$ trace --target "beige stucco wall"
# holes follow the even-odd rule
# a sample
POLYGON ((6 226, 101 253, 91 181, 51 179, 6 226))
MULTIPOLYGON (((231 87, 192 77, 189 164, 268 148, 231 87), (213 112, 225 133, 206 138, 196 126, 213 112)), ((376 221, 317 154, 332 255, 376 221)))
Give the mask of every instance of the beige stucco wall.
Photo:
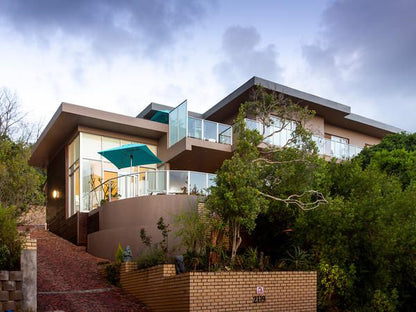
POLYGON ((372 145, 380 143, 380 139, 347 129, 342 128, 329 124, 325 124, 325 129, 324 127, 325 133, 326 133, 350 139, 349 140, 349 144, 361 147, 363 147, 367 144, 372 145))
MULTIPOLYGON (((196 209, 197 196, 179 195, 152 195, 120 200, 104 204, 99 209, 99 216, 100 230, 88 235, 88 251, 95 256, 113 260, 119 242, 124 250, 127 245, 130 245, 134 257, 136 257, 146 249, 140 239, 140 232, 141 228, 145 229, 148 235, 152 236, 152 242, 155 243, 160 241, 162 237, 160 232, 157 228, 156 224, 160 217, 164 218, 165 224, 170 224, 173 230, 174 216, 186 210, 196 209)), ((169 233, 169 250, 180 244, 180 240, 175 235, 174 231, 169 233)))

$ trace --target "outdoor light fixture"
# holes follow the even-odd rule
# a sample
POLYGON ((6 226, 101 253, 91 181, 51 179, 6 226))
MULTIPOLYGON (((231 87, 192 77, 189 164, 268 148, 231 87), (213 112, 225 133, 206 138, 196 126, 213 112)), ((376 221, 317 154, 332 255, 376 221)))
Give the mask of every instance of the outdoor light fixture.
POLYGON ((61 195, 59 191, 57 190, 53 190, 52 193, 52 198, 56 199, 61 197, 59 196, 61 195))

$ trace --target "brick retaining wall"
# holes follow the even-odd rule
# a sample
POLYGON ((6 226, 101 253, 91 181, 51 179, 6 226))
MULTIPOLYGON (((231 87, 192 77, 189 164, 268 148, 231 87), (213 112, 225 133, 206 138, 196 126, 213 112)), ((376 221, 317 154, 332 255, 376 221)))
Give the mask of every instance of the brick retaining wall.
POLYGON ((154 311, 263 311, 316 311, 317 290, 316 286, 317 280, 316 272, 283 271, 277 272, 192 272, 176 275, 174 265, 162 265, 143 270, 136 270, 135 263, 126 263, 121 270, 121 284, 124 289, 135 296, 154 311), (257 295, 257 286, 263 287, 265 295, 257 295))

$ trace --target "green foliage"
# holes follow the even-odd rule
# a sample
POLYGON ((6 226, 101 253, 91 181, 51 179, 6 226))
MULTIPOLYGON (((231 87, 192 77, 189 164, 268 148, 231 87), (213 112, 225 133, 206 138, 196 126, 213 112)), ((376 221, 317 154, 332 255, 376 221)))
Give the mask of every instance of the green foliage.
POLYGON ((42 190, 42 186, 46 178, 43 173, 28 165, 28 161, 30 156, 30 146, 21 142, 15 142, 4 136, 0 138, 0 202, 5 206, 14 206, 17 214, 24 212, 30 204, 36 205, 40 205, 44 203, 44 196, 42 190))
POLYGON ((123 249, 119 243, 118 246, 115 256, 115 259, 116 263, 120 263, 123 262, 124 253, 123 249))
POLYGON ((163 249, 159 248, 158 246, 154 246, 149 249, 139 257, 136 261, 138 265, 138 268, 142 269, 166 263, 167 259, 167 258, 163 249))
POLYGON ((17 220, 14 207, 7 207, 0 203, 0 270, 18 270, 20 266, 20 258, 22 247, 22 241, 17 230, 17 220))
POLYGON ((369 166, 375 166, 381 171, 393 176, 398 177, 403 186, 406 187, 416 178, 416 134, 410 134, 402 132, 404 133, 391 134, 382 139, 380 144, 364 149, 358 156, 356 160, 360 163, 363 168, 367 168, 369 166))
POLYGON ((319 295, 318 298, 320 307, 326 309, 331 310, 340 305, 338 301, 340 297, 344 296, 351 287, 351 283, 349 275, 354 275, 355 271, 353 266, 349 269, 351 270, 350 274, 341 268, 337 265, 331 265, 325 261, 321 261, 318 266, 319 279, 319 283, 318 287, 319 291, 319 295))
POLYGON ((111 263, 106 265, 105 270, 106 268, 106 273, 107 279, 110 283, 118 287, 120 287, 120 276, 121 262, 114 262, 116 263, 111 263))
POLYGON ((157 228, 161 231, 162 237, 162 241, 159 243, 160 247, 165 254, 166 255, 167 255, 169 246, 168 245, 168 235, 171 230, 169 228, 169 224, 166 225, 164 221, 163 217, 160 217, 157 223, 157 228))
POLYGON ((280 268, 282 268, 290 270, 306 270, 310 269, 311 263, 310 258, 310 254, 298 246, 292 246, 292 248, 291 249, 286 251, 287 257, 282 259, 279 265, 280 268))
POLYGON ((211 220, 208 216, 204 216, 198 213, 196 209, 189 211, 185 211, 175 216, 175 222, 174 220, 176 230, 175 235, 181 238, 181 243, 186 249, 187 253, 194 257, 205 254, 206 248, 208 244, 208 237, 210 225, 210 220, 211 220))
POLYGON ((380 290, 376 290, 374 294, 373 298, 371 302, 371 311, 380 312, 392 312, 397 311, 397 301, 398 297, 397 290, 393 289, 392 293, 390 296, 384 293, 380 290))
POLYGON ((167 263, 168 245, 168 235, 171 230, 169 228, 169 223, 167 226, 165 223, 163 217, 160 217, 157 223, 157 227, 161 232, 162 236, 162 240, 152 246, 152 240, 151 236, 147 235, 145 230, 143 227, 140 231, 140 238, 142 242, 148 249, 136 259, 139 268, 146 268, 157 265, 167 263))
POLYGON ((237 139, 236 149, 231 159, 224 161, 222 167, 217 171, 216 186, 211 187, 211 194, 208 199, 207 206, 210 211, 218 216, 228 228, 232 246, 231 251, 231 260, 233 261, 242 242, 240 233, 242 229, 250 234, 256 227, 256 220, 260 214, 268 215, 268 209, 274 217, 284 210, 290 219, 285 223, 294 222, 298 208, 307 209, 312 209, 325 202, 323 194, 315 191, 315 186, 325 185, 326 181, 323 160, 317 156, 315 143, 311 140, 311 135, 303 126, 307 120, 313 116, 312 112, 293 103, 288 99, 272 92, 267 92, 259 87, 253 94, 253 100, 242 105, 234 127, 237 139), (284 130, 286 126, 292 126, 292 136, 284 146, 280 147, 270 144, 270 137, 284 130), (261 125, 257 130, 250 130, 246 125, 245 117, 256 118, 261 125), (272 113, 279 118, 271 117, 272 113), (293 124, 297 125, 294 130, 293 124))
POLYGON ((319 293, 321 308, 329 309, 335 307, 348 310, 363 310, 367 311, 396 309, 409 312, 416 304, 416 270, 415 266, 416 242, 416 183, 412 181, 406 188, 394 174, 390 175, 371 163, 363 170, 357 161, 340 163, 328 163, 328 178, 332 197, 325 209, 317 209, 307 214, 301 213, 295 222, 293 238, 297 244, 308 250, 314 257, 315 266, 322 272, 330 272, 323 267, 322 262, 337 270, 331 274, 339 277, 342 283, 336 284, 334 279, 320 275, 320 282, 327 282, 332 280, 335 286, 322 285, 319 293), (396 304, 395 295, 398 299, 396 304))
POLYGON ((151 246, 151 242, 152 240, 151 236, 147 235, 147 234, 144 228, 143 227, 140 231, 140 238, 143 244, 148 248, 152 247, 151 246))

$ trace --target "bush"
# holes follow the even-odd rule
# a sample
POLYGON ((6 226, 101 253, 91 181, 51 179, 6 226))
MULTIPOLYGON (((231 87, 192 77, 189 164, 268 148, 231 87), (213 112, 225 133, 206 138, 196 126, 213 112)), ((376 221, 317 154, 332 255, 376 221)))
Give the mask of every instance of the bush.
POLYGON ((22 247, 22 240, 18 233, 17 226, 17 221, 16 212, 14 207, 4 207, 0 202, 0 270, 20 270, 20 258, 22 247))
POLYGON ((165 264, 167 260, 164 250, 157 246, 151 248, 146 252, 141 255, 136 261, 138 265, 138 268, 142 269, 151 267, 156 265, 165 264))
POLYGON ((111 263, 106 266, 106 270, 107 280, 112 284, 116 286, 120 287, 120 273, 121 263, 111 263))
POLYGON ((120 244, 119 244, 115 255, 115 259, 116 263, 119 263, 123 262, 124 254, 124 252, 120 244))

